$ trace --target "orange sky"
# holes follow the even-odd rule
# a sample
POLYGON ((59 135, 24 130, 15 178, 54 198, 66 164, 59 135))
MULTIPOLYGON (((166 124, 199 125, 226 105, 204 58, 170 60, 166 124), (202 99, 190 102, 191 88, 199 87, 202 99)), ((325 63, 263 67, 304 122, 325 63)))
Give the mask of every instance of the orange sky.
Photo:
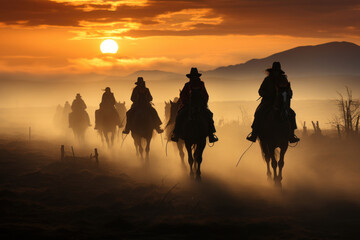
POLYGON ((127 0, 120 1, 108 0, 52 0, 0 0, 0 72, 56 73, 84 73, 93 72, 112 75, 127 75, 134 71, 155 69, 182 73, 188 71, 189 67, 197 65, 202 71, 225 65, 241 63, 252 58, 261 58, 277 52, 301 45, 312 45, 332 41, 349 41, 360 44, 360 5, 358 1, 322 0, 315 1, 275 0, 228 0, 224 1, 188 0, 165 1, 127 0), (101 41, 107 38, 115 39, 119 45, 119 52, 114 55, 102 55, 99 48, 101 41))

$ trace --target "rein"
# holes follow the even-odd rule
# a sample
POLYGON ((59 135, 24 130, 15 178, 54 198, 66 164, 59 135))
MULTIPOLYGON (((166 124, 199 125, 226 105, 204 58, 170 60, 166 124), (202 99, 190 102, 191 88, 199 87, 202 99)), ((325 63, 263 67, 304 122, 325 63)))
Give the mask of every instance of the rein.
POLYGON ((249 147, 245 150, 239 159, 236 165, 236 168, 240 162, 242 158, 245 154, 251 147, 254 143, 255 142, 252 142, 249 147))
POLYGON ((122 134, 122 138, 121 149, 123 145, 128 135, 129 134, 125 134, 125 136, 124 138, 124 134, 122 134))

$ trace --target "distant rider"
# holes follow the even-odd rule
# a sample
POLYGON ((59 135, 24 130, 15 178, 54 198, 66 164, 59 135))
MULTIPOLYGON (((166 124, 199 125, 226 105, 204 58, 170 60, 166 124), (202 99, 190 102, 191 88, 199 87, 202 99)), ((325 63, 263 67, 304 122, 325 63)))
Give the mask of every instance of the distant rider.
MULTIPOLYGON (((74 101, 73 99, 73 101, 71 107, 72 112, 76 114, 79 114, 79 116, 84 115, 82 116, 86 119, 88 126, 91 126, 90 121, 89 115, 88 114, 85 110, 87 107, 80 94, 78 92, 74 101)), ((72 127, 71 124, 72 121, 69 121, 70 125, 69 127, 71 128, 72 127)))
POLYGON ((101 116, 99 115, 105 111, 109 111, 115 120, 116 124, 120 127, 121 124, 119 115, 115 108, 116 101, 114 95, 111 91, 110 87, 106 87, 102 96, 102 100, 100 104, 100 109, 95 112, 96 116, 95 118, 96 120, 95 125, 95 129, 98 129, 101 121, 101 116))
POLYGON ((161 133, 164 131, 159 127, 162 123, 160 119, 156 110, 152 107, 151 102, 153 99, 149 89, 146 86, 145 82, 142 77, 138 77, 136 84, 135 82, 136 87, 134 88, 131 96, 131 100, 133 103, 130 110, 128 111, 126 115, 127 119, 125 128, 123 131, 124 134, 128 134, 132 129, 132 125, 134 117, 134 113, 138 110, 145 109, 145 110, 149 110, 151 117, 154 129, 159 133, 161 133))

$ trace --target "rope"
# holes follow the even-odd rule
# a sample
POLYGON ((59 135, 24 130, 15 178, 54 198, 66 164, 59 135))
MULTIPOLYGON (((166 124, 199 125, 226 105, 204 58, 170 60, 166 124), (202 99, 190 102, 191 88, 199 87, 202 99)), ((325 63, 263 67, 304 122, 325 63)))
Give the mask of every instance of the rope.
POLYGON ((236 165, 236 168, 240 162, 242 158, 245 154, 251 147, 254 143, 253 141, 250 145, 244 152, 239 159, 236 165))
POLYGON ((165 148, 166 158, 168 156, 167 152, 167 148, 169 140, 167 140, 165 148))
POLYGON ((122 138, 121 149, 123 145, 126 138, 127 138, 128 134, 127 135, 126 133, 124 138, 124 134, 122 134, 122 138))
POLYGON ((162 148, 164 146, 162 133, 160 134, 161 136, 161 140, 162 148))

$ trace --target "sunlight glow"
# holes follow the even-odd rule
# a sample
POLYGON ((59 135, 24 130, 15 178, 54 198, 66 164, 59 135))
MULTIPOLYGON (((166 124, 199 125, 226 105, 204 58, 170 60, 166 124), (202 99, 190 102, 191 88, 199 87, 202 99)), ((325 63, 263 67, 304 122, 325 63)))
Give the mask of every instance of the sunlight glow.
POLYGON ((106 53, 110 53, 115 54, 118 50, 118 45, 114 40, 110 39, 107 39, 105 40, 101 43, 100 48, 101 52, 105 54, 106 53))

